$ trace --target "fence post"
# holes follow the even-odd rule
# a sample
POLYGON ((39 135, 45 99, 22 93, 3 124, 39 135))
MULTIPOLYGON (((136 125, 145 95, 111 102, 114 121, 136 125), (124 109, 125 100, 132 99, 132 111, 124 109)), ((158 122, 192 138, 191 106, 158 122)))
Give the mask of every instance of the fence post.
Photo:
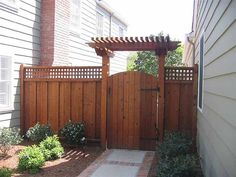
POLYGON ((23 129, 25 128, 24 125, 24 66, 22 63, 20 66, 20 79, 19 77, 20 81, 20 130, 22 134, 23 134, 25 130, 23 129))
POLYGON ((100 144, 103 149, 106 149, 107 145, 107 91, 109 71, 110 60, 109 55, 106 51, 99 52, 97 50, 97 54, 98 52, 100 56, 102 56, 102 78, 101 95, 101 130, 100 137, 101 135, 101 140, 100 144))
POLYGON ((198 66, 196 63, 194 66, 194 70, 193 85, 193 108, 192 123, 192 135, 194 143, 195 143, 197 130, 197 105, 198 89, 198 66))
POLYGON ((164 81, 165 69, 164 67, 165 63, 165 55, 161 53, 159 56, 159 68, 158 72, 159 84, 160 92, 159 90, 158 107, 158 126, 159 136, 159 140, 162 141, 164 136, 164 88, 165 90, 164 83, 165 85, 164 81))

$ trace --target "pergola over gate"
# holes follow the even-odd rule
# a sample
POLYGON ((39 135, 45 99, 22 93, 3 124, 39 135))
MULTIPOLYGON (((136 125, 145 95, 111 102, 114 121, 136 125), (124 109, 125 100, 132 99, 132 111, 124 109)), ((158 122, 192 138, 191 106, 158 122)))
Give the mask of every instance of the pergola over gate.
POLYGON ((110 58, 115 54, 112 52, 119 51, 154 51, 156 55, 156 59, 159 60, 158 80, 159 86, 158 109, 158 125, 159 137, 162 141, 164 134, 164 99, 165 95, 164 91, 165 83, 165 70, 164 66, 165 62, 165 58, 168 51, 173 51, 178 47, 179 41, 170 41, 169 35, 168 37, 160 36, 152 36, 150 37, 108 37, 92 38, 92 42, 87 44, 91 47, 94 48, 97 54, 102 57, 102 68, 101 103, 101 146, 105 148, 106 147, 107 133, 107 104, 108 82, 109 70, 110 62, 110 58))

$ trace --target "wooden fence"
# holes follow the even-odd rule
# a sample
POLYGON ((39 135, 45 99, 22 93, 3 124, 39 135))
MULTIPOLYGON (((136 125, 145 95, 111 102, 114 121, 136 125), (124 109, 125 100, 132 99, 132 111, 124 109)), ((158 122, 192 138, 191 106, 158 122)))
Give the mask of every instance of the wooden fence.
POLYGON ((175 131, 177 130, 185 132, 189 134, 195 139, 196 133, 196 113, 197 105, 196 107, 197 99, 197 65, 194 67, 165 67, 165 104, 164 129, 168 131, 175 131))
POLYGON ((99 139, 100 137, 101 93, 101 89, 102 67, 27 67, 21 66, 21 129, 25 132, 30 127, 35 125, 35 123, 39 122, 43 124, 49 123, 54 131, 58 132, 70 119, 79 122, 84 122, 86 126, 86 134, 89 139, 99 139))

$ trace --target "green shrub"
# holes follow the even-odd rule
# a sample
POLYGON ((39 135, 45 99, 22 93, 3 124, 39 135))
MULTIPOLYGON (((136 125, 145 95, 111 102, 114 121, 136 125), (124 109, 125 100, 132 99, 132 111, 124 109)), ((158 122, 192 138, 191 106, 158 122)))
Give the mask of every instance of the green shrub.
POLYGON ((18 169, 21 171, 29 170, 29 172, 33 174, 37 173, 44 164, 45 163, 45 159, 43 154, 40 149, 40 148, 35 145, 34 145, 27 147, 20 152, 19 156, 19 160, 18 169))
POLYGON ((184 156, 179 156, 174 158, 170 160, 161 160, 159 163, 157 173, 157 177, 196 177, 197 173, 196 169, 197 167, 197 161, 195 156, 191 155, 186 155, 184 156))
POLYGON ((3 167, 1 168, 0 169, 0 177, 11 177, 12 173, 12 170, 8 168, 3 167))
POLYGON ((26 137, 30 139, 32 141, 40 142, 41 141, 45 139, 47 138, 45 137, 52 136, 53 134, 53 133, 49 125, 45 124, 47 125, 41 125, 38 123, 33 127, 29 128, 29 129, 26 134, 26 137))
POLYGON ((66 142, 71 145, 77 145, 82 144, 82 145, 86 143, 85 134, 85 127, 83 123, 75 123, 71 121, 69 121, 61 130, 60 132, 63 137, 65 137, 66 142))
POLYGON ((55 135, 53 136, 47 137, 46 139, 41 142, 39 146, 41 150, 42 154, 43 153, 45 160, 54 160, 60 158, 64 152, 64 150, 60 142, 59 143, 59 139, 57 135, 55 135))
POLYGON ((164 140, 159 146, 157 151, 160 159, 170 159, 176 157, 180 155, 185 155, 190 153, 192 148, 192 140, 182 133, 178 132, 174 132, 172 133, 166 133, 164 140))
POLYGON ((11 145, 15 145, 20 143, 23 140, 21 136, 20 135, 19 130, 15 128, 3 128, 1 129, 0 130, 0 150, 3 155, 6 155, 10 149, 11 147, 11 145))

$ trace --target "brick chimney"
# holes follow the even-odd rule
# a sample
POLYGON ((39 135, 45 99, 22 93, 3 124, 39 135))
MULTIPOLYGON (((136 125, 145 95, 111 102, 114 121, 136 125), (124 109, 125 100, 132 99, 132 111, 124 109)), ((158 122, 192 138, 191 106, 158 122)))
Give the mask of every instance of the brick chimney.
POLYGON ((70 0, 42 0, 41 3, 41 52, 40 65, 48 66, 57 65, 70 65, 69 58, 69 35, 70 13, 70 0))

